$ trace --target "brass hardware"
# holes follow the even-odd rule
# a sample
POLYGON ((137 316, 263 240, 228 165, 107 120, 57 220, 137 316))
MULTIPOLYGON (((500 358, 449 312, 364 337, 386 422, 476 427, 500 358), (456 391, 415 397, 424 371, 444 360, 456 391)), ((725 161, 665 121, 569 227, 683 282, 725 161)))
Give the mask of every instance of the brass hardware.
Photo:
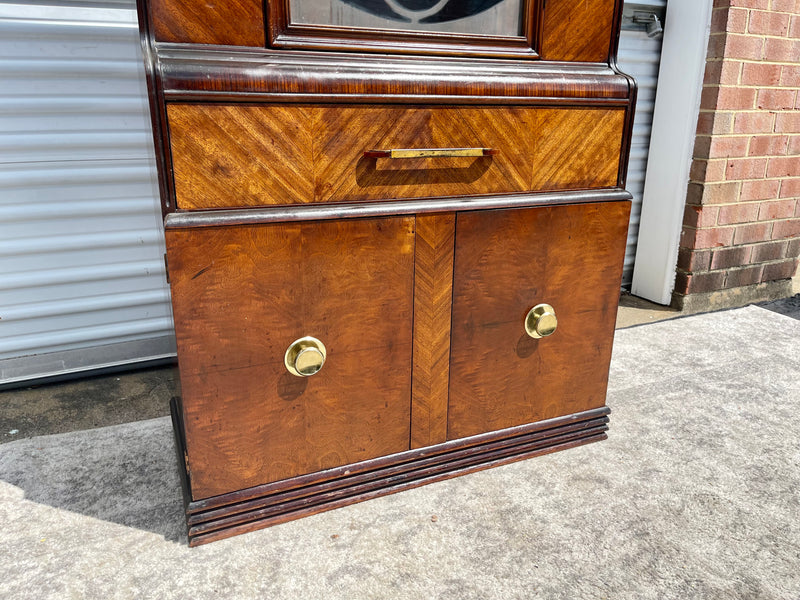
POLYGON ((551 335, 557 330, 557 319, 553 307, 548 304, 538 304, 531 309, 528 313, 525 320, 525 330, 530 337, 537 339, 551 335))
POLYGON ((491 156, 498 153, 497 149, 485 148, 429 148, 427 149, 404 149, 374 150, 364 151, 363 156, 367 158, 387 158, 400 159, 419 158, 442 157, 476 157, 491 156))
POLYGON ((324 344, 319 340, 313 337, 307 336, 295 340, 288 348, 285 354, 284 360, 287 370, 292 374, 299 377, 307 377, 316 374, 323 366, 325 362, 327 353, 324 344))

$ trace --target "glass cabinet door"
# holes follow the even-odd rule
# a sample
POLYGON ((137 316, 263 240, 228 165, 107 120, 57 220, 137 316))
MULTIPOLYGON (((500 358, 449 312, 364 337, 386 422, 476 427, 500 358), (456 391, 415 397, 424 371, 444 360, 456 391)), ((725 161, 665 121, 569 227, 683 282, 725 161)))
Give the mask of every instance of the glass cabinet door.
POLYGON ((303 0, 289 0, 290 23, 304 25, 325 25, 379 29, 425 31, 502 36, 523 36, 523 0, 303 0))
POLYGON ((271 46, 281 48, 308 48, 387 52, 393 53, 536 58, 536 33, 543 0, 275 0, 267 3, 271 46))

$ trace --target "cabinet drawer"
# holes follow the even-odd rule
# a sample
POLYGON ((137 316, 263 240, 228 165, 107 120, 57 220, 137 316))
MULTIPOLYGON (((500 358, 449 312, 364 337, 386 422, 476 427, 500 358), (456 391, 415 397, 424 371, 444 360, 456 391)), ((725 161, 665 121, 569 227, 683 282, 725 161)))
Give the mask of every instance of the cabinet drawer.
POLYGON ((625 117, 625 109, 573 108, 538 108, 519 106, 472 107, 366 106, 171 104, 167 108, 176 200, 179 209, 204 209, 333 202, 355 202, 405 198, 443 197, 517 193, 530 191, 616 187, 625 117), (494 155, 475 157, 371 158, 363 156, 369 150, 488 147, 494 155))
POLYGON ((195 500, 409 449, 414 229, 413 217, 309 223, 166 230, 166 238, 181 378, 186 442, 192 496, 195 500), (311 377, 299 377, 286 370, 285 354, 292 341, 311 335, 323 342, 328 356, 321 370, 311 377))
POLYGON ((447 436, 450 440, 602 407, 604 406, 630 205, 629 201, 458 214, 454 266, 451 353, 447 436), (525 331, 525 319, 531 308, 543 303, 553 306, 558 326, 553 334, 536 340, 525 331))

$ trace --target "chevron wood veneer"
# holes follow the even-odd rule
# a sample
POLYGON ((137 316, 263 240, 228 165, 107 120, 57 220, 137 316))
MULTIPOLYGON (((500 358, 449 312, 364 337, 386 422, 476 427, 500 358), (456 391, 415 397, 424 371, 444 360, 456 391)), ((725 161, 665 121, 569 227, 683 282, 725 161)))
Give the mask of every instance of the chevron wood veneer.
POLYGON ((553 109, 515 106, 473 107, 255 105, 169 104, 168 110, 177 206, 183 210, 266 205, 286 205, 316 202, 360 201, 515 193, 539 190, 599 188, 616 186, 625 110, 590 108, 553 109), (363 158, 363 152, 370 149, 484 147, 497 150, 496 156, 457 158, 388 159, 363 158))
POLYGON ((263 0, 227 0, 215 2, 198 2, 191 0, 151 0, 150 4, 153 15, 154 35, 158 41, 203 44, 256 46, 265 47, 265 34, 263 24, 263 0))
POLYGON ((551 60, 599 62, 608 60, 614 22, 615 0, 548 0, 545 5, 542 30, 543 36, 540 53, 543 59, 551 60))
POLYGON ((309 109, 301 105, 278 105, 265 108, 252 106, 172 104, 168 106, 177 206, 182 209, 211 208, 269 203, 278 204, 293 204, 311 201, 313 197, 312 144, 309 109))
POLYGON ((530 189, 541 190, 582 189, 610 187, 617 183, 618 176, 620 148, 625 117, 624 112, 619 110, 539 109, 537 125, 540 134, 537 139, 532 177, 529 181, 530 189))
POLYGON ((445 442, 447 431, 447 412, 449 373, 453 259, 454 251, 455 215, 451 213, 416 217, 413 361, 411 429, 411 448, 419 448, 445 442))

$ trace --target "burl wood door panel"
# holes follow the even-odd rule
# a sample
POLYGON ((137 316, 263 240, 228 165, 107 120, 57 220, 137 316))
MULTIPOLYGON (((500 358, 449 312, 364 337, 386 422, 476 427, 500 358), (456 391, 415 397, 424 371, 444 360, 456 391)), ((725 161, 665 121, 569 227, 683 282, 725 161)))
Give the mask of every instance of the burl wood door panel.
POLYGON ((629 201, 458 214, 456 231, 448 421, 448 439, 455 439, 604 406, 630 205, 629 201), (523 323, 530 308, 543 302, 553 306, 559 323, 554 335, 536 340, 527 335, 523 323))
POLYGON ((548 109, 519 106, 472 107, 364 106, 172 104, 167 107, 177 207, 181 209, 205 209, 321 202, 354 202, 408 198, 463 196, 549 190, 612 187, 617 184, 625 111, 621 109, 573 108, 548 109), (364 151, 406 148, 492 148, 497 154, 483 157, 444 157, 408 159, 364 158, 364 151))
POLYGON ((185 430, 192 494, 195 500, 409 449, 412 343, 414 218, 397 218, 167 230, 166 236, 182 388, 185 430), (327 360, 319 373, 305 379, 290 374, 284 366, 284 354, 293 340, 312 335, 326 344, 327 360))

